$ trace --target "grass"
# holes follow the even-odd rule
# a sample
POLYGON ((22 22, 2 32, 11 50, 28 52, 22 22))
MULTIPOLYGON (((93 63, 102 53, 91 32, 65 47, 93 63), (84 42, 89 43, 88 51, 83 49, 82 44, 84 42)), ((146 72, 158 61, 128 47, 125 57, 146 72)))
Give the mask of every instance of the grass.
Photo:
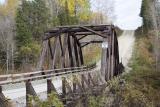
POLYGON ((132 70, 127 74, 123 76, 119 79, 112 80, 110 83, 110 88, 115 91, 117 97, 114 99, 120 99, 122 100, 118 101, 118 106, 121 107, 159 107, 160 105, 160 72, 157 72, 155 69, 155 64, 153 48, 153 36, 140 36, 136 41, 135 48, 132 59, 130 63, 130 68, 132 68, 132 70), (120 81, 123 80, 125 81, 125 83, 120 81))

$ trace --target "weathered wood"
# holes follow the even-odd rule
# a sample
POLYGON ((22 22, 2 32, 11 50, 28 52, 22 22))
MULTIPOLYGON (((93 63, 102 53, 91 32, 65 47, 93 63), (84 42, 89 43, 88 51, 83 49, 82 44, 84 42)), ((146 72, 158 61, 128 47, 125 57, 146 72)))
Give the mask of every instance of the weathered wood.
POLYGON ((115 46, 115 36, 113 32, 112 31, 111 42, 112 40, 111 44, 112 42, 111 46, 112 50, 111 55, 111 79, 114 75, 115 69, 115 51, 114 53, 115 49, 114 50, 115 46))
POLYGON ((83 54, 82 49, 79 45, 78 49, 79 47, 79 52, 81 65, 84 65, 83 54))
MULTIPOLYGON (((44 40, 51 39, 49 38, 56 37, 58 35, 63 34, 61 33, 66 33, 81 32, 88 32, 89 31, 99 36, 102 36, 103 38, 103 34, 98 33, 97 31, 104 31, 105 30, 109 32, 111 31, 107 30, 111 27, 107 25, 103 25, 101 26, 81 26, 67 27, 61 27, 61 29, 57 28, 52 30, 47 31, 48 36, 47 34, 43 39, 44 40)), ((104 37, 105 39, 105 36, 104 37)))
POLYGON ((85 90, 85 83, 84 78, 84 74, 82 74, 81 77, 81 82, 83 90, 85 90))
POLYGON ((72 55, 72 51, 71 44, 70 35, 68 35, 68 49, 70 62, 70 67, 74 67, 73 56, 72 55))
MULTIPOLYGON (((67 93, 66 86, 66 78, 64 77, 62 77, 62 97, 65 99, 67 93)), ((66 104, 66 100, 63 101, 64 105, 66 104)))
POLYGON ((9 103, 8 100, 7 100, 2 92, 2 86, 0 86, 0 107, 9 107, 9 103))
POLYGON ((71 34, 71 38, 70 42, 71 42, 72 53, 73 63, 74 67, 78 66, 77 65, 76 57, 74 45, 74 38, 72 36, 74 34, 71 34))
POLYGON ((82 74, 82 79, 85 83, 87 87, 84 88, 90 87, 89 86, 90 84, 89 83, 86 77, 84 77, 86 76, 82 74))
POLYGON ((75 75, 73 75, 73 92, 76 93, 77 89, 77 84, 76 81, 77 83, 75 75))
POLYGON ((87 27, 81 26, 80 28, 84 29, 91 32, 104 38, 106 38, 106 36, 98 32, 96 32, 96 31, 91 29, 87 27))
POLYGON ((37 97, 37 95, 30 81, 26 81, 26 107, 30 107, 31 103, 30 105, 30 96, 37 97))
POLYGON ((47 93, 48 95, 52 93, 52 92, 56 92, 54 93, 58 94, 56 89, 53 83, 52 84, 52 79, 47 79, 47 93))
POLYGON ((64 50, 62 44, 63 46, 62 41, 62 40, 61 36, 59 36, 59 40, 60 48, 61 57, 60 58, 60 62, 61 68, 65 68, 65 63, 64 58, 65 60, 65 55, 64 50))
POLYGON ((51 57, 52 61, 53 59, 53 52, 52 54, 53 50, 52 52, 51 42, 49 38, 48 43, 48 45, 51 57))
POLYGON ((53 56, 52 63, 52 67, 50 68, 55 69, 56 63, 56 58, 58 47, 58 42, 59 44, 58 37, 55 37, 54 42, 53 48, 52 51, 53 56))
POLYGON ((77 67, 80 66, 79 61, 79 55, 77 45, 77 44, 75 37, 73 42, 75 54, 76 64, 77 67))
POLYGON ((48 49, 48 40, 44 41, 43 40, 42 51, 40 56, 40 60, 39 60, 37 68, 40 70, 43 68, 43 64, 45 59, 46 53, 48 49))
POLYGON ((97 86, 96 85, 95 81, 94 81, 92 76, 91 73, 88 73, 88 77, 93 86, 97 86))
POLYGON ((66 83, 67 93, 72 93, 73 91, 68 81, 66 79, 66 83))
MULTIPOLYGON (((78 41, 88 36, 89 35, 79 34, 81 35, 85 35, 79 38, 78 37, 78 41)), ((75 35, 80 35, 77 33, 75 33, 75 35)))

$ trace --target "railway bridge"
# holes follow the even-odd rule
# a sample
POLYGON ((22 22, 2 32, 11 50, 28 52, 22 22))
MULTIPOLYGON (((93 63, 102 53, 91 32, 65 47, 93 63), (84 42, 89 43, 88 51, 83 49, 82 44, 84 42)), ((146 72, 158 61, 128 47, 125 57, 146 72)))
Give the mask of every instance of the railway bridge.
POLYGON ((119 57, 118 42, 115 27, 112 25, 92 25, 80 26, 60 26, 53 29, 49 30, 44 33, 43 40, 42 50, 37 67, 37 71, 25 73, 18 74, 0 75, 0 105, 3 105, 3 107, 7 107, 7 102, 2 90, 3 90, 3 85, 10 84, 15 84, 21 82, 25 82, 26 90, 26 106, 30 107, 29 98, 31 96, 37 97, 37 94, 32 85, 31 81, 41 80, 43 79, 47 81, 47 94, 51 94, 53 92, 57 93, 58 97, 61 99, 65 106, 69 107, 74 106, 77 99, 82 99, 83 103, 84 103, 84 107, 87 107, 85 97, 86 94, 89 94, 88 90, 93 94, 99 93, 104 88, 103 85, 105 82, 122 73, 123 67, 122 63, 119 62, 119 57), (98 43, 102 44, 101 66, 100 70, 96 70, 96 64, 85 65, 84 63, 83 48, 88 45, 94 43, 98 43), (52 78, 57 77, 62 76, 61 93, 58 93, 53 83, 52 82, 52 78), (82 41, 85 37, 89 36, 93 36, 94 35, 101 38, 99 40, 95 39, 88 41, 82 41), (66 75, 73 75, 73 80, 70 84, 67 80, 66 75), (79 74, 77 75, 74 74, 79 74))

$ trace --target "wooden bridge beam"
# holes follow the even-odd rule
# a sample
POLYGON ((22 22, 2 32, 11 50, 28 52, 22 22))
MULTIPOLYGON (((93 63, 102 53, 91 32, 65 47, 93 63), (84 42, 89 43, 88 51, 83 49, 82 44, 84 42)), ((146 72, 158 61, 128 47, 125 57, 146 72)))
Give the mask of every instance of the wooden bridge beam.
POLYGON ((58 96, 58 93, 53 83, 52 84, 52 79, 47 79, 47 93, 48 95, 52 93, 53 92, 55 92, 58 96))
POLYGON ((74 63, 72 53, 71 42, 70 35, 68 35, 68 47, 69 57, 70 63, 70 67, 74 67, 74 63))
POLYGON ((0 106, 3 107, 9 107, 9 102, 8 101, 2 92, 2 86, 0 86, 0 106))
POLYGON ((66 87, 66 78, 64 77, 62 77, 62 98, 65 99, 65 100, 63 100, 64 105, 66 105, 66 97, 67 92, 66 87))
POLYGON ((37 95, 30 81, 26 81, 26 107, 30 107, 31 106, 30 102, 30 98, 31 96, 36 97, 37 97, 37 95))

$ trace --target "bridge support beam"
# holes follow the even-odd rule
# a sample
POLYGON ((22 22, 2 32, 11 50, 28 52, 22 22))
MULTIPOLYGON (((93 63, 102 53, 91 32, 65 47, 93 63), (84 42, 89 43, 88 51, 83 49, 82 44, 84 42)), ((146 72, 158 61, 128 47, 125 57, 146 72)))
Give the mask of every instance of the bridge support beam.
POLYGON ((62 77, 62 98, 64 99, 63 102, 65 106, 66 104, 66 96, 67 92, 66 87, 66 78, 64 77, 62 77))
POLYGON ((9 103, 2 92, 2 87, 0 85, 0 106, 3 107, 9 107, 9 103))
POLYGON ((30 107, 31 106, 30 102, 31 104, 30 100, 30 97, 33 96, 33 97, 37 97, 37 95, 30 81, 26 81, 26 107, 30 107))
POLYGON ((58 96, 58 94, 55 87, 52 82, 52 79, 47 79, 47 93, 48 95, 52 93, 53 92, 55 92, 58 96))

